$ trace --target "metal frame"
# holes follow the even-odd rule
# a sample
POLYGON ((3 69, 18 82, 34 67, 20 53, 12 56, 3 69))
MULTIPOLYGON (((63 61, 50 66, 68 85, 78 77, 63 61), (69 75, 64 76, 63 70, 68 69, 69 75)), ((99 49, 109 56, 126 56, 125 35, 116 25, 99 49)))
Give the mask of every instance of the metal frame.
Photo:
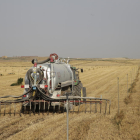
MULTIPOLYGON (((3 113, 5 116, 5 114, 9 114, 11 117, 11 114, 19 114, 21 117, 22 111, 21 113, 21 108, 19 112, 17 112, 16 108, 19 103, 21 104, 21 106, 26 103, 27 104, 29 104, 29 112, 27 112, 31 115, 32 112, 35 115, 37 113, 36 110, 36 105, 37 103, 39 107, 38 114, 39 114, 42 112, 44 115, 47 110, 48 113, 46 114, 49 114, 51 106, 53 109, 53 113, 60 113, 60 109, 63 113, 66 111, 73 112, 71 113, 87 112, 91 113, 92 112, 96 113, 98 112, 97 109, 98 103, 99 105, 99 111, 101 114, 102 110, 102 103, 105 103, 105 109, 104 114, 107 114, 107 107, 109 108, 108 111, 109 115, 110 114, 110 110, 111 102, 110 100, 106 99, 91 97, 86 97, 74 96, 70 96, 68 95, 72 93, 66 93, 66 96, 62 96, 51 99, 39 100, 29 100, 31 99, 23 100, 18 100, 4 101, 0 101, 0 117, 3 113), (80 111, 80 107, 85 105, 84 110, 80 111), (70 111, 69 107, 71 104, 73 107, 70 111), (43 111, 41 111, 41 103, 43 106, 43 111), (8 105, 10 107, 9 112, 7 109, 8 105), (14 110, 12 113, 12 108, 14 105, 14 110), (86 99, 86 101, 82 101, 81 99, 86 99), (35 106, 33 107, 32 108, 32 103, 35 106), (2 110, 3 109, 4 107, 4 110, 2 114, 2 110), (61 105, 61 104, 63 104, 62 108, 61 105), (46 104, 47 102, 47 106, 46 108, 46 104), (63 111, 61 110, 63 107, 63 111), (106 105, 109 104, 109 106, 106 105), (95 103, 95 108, 94 106, 95 103), (68 103, 68 107, 67 105, 68 103), (76 107, 77 104, 77 108, 76 107), (77 111, 75 110, 77 109, 77 111), (3 105, 3 108, 2 107, 3 105), (94 108, 96 109, 93 109, 94 108)), ((26 106, 24 106, 24 109, 23 114, 26 114, 26 106)))

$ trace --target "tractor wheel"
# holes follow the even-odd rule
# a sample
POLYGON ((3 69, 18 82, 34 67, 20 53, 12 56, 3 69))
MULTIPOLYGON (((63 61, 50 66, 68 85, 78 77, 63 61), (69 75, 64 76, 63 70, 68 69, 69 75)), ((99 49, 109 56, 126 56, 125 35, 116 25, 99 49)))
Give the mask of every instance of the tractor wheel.
POLYGON ((80 96, 81 98, 81 90, 83 87, 82 83, 81 82, 77 85, 73 87, 75 88, 72 90, 74 90, 74 94, 72 95, 76 96, 80 96))
MULTIPOLYGON (((73 96, 80 96, 81 98, 82 95, 82 90, 83 92, 82 88, 83 90, 83 86, 81 82, 77 85, 75 86, 74 87, 74 91, 73 96)), ((74 104, 77 106, 80 104, 77 102, 74 104)))

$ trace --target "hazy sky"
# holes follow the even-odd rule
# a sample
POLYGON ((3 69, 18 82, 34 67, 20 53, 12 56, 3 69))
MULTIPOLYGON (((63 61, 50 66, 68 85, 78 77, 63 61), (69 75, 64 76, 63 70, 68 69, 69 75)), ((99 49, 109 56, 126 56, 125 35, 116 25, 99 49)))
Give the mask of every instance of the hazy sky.
POLYGON ((51 53, 56 53, 60 56, 63 57, 104 58, 115 57, 119 57, 140 58, 140 0, 0 0, 0 56, 6 55, 7 56, 29 56, 33 55, 42 56, 47 56, 51 53))

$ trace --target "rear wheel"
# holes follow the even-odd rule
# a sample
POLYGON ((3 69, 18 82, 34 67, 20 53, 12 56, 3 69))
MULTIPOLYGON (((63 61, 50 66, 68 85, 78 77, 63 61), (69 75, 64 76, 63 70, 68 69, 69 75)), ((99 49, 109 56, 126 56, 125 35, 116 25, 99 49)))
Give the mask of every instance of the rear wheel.
MULTIPOLYGON (((79 84, 74 86, 74 90, 73 88, 74 91, 73 96, 78 96, 82 97, 83 93, 82 95, 83 91, 83 86, 81 82, 79 82, 79 84)), ((78 106, 79 104, 79 102, 76 102, 75 105, 78 106)), ((77 101, 78 101, 78 100, 77 99, 77 101)), ((81 101, 81 100, 80 99, 80 101, 81 101)))
POLYGON ((79 84, 74 86, 73 90, 74 90, 73 96, 80 96, 81 98, 81 91, 83 87, 82 83, 80 81, 79 84))

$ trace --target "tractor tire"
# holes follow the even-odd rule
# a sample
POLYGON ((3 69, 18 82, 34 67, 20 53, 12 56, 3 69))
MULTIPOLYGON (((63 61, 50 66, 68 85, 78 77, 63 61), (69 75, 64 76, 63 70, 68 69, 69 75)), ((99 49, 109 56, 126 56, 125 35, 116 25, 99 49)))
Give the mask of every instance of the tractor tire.
MULTIPOLYGON (((83 86, 81 82, 79 82, 79 84, 73 87, 75 88, 73 89, 74 91, 73 96, 80 96, 81 97, 83 89, 83 86)), ((77 106, 80 104, 77 102, 74 104, 77 106)))
POLYGON ((81 90, 83 87, 82 83, 80 82, 78 85, 74 86, 74 90, 73 88, 74 92, 73 96, 80 96, 81 98, 81 90))

